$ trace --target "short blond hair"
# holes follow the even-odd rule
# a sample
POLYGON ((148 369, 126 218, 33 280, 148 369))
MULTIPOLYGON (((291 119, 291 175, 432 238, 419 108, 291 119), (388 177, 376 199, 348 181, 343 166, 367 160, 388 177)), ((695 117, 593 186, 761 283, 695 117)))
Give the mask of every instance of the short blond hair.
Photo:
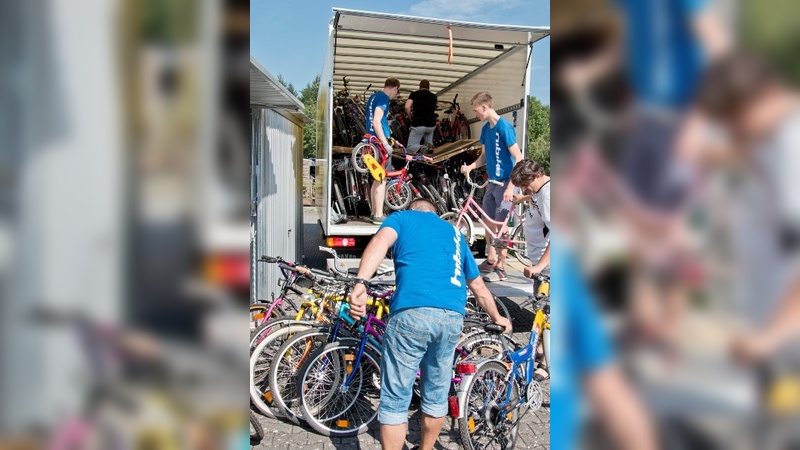
POLYGON ((493 100, 490 94, 486 91, 482 91, 474 95, 470 103, 475 106, 486 105, 493 109, 493 100))

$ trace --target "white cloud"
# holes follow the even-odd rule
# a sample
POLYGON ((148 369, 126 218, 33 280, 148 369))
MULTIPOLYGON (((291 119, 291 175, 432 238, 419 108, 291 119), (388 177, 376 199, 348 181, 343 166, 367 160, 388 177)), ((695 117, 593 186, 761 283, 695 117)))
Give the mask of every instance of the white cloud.
POLYGON ((517 7, 523 4, 523 0, 460 0, 456 1, 448 0, 423 0, 409 7, 410 14, 417 16, 430 17, 444 19, 470 21, 480 21, 485 15, 493 13, 498 10, 505 10, 517 7))

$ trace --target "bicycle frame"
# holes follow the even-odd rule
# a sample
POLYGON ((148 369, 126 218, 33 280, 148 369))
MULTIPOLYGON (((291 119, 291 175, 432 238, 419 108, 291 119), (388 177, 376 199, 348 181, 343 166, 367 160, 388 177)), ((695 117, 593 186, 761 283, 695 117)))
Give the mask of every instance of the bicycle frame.
POLYGON ((484 228, 484 232, 499 242, 507 244, 524 244, 526 241, 519 241, 501 237, 509 231, 508 223, 512 215, 516 215, 516 208, 511 208, 504 221, 500 222, 492 219, 489 216, 474 199, 473 194, 471 192, 461 209, 456 223, 456 227, 460 227, 464 218, 464 214, 468 213, 479 221, 484 228), (501 228, 495 233, 487 223, 494 226, 498 226, 501 228))

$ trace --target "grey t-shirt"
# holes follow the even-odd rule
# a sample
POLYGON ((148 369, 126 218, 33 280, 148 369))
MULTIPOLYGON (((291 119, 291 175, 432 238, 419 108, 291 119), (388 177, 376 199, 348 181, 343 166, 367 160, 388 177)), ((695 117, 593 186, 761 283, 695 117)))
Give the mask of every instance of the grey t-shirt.
POLYGON ((550 182, 548 181, 535 193, 532 196, 525 220, 526 254, 533 264, 537 263, 544 253, 549 241, 549 233, 545 237, 544 230, 544 226, 551 230, 550 213, 550 182))

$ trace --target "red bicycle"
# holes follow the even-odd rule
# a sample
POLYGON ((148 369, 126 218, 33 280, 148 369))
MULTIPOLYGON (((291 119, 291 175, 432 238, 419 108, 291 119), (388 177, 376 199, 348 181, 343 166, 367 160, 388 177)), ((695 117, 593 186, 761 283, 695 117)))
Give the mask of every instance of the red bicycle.
POLYGON ((448 117, 440 119, 437 123, 438 130, 434 132, 439 135, 437 140, 443 143, 454 142, 463 139, 469 139, 471 136, 470 129, 467 118, 461 111, 460 106, 457 101, 458 95, 457 93, 452 102, 440 101, 440 102, 451 106, 444 111, 444 113, 453 116, 452 120, 448 117))

